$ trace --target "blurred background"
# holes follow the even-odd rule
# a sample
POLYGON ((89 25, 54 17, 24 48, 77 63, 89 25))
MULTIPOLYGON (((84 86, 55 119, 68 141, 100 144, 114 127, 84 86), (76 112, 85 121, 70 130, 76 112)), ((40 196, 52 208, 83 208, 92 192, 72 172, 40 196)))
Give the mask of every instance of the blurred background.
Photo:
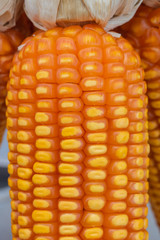
MULTIPOLYGON (((1 144, 0 151, 0 240, 12 240, 11 233, 10 214, 10 204, 9 193, 9 189, 7 185, 7 176, 8 178, 7 171, 7 166, 8 162, 7 158, 8 148, 6 136, 6 132, 5 134, 2 145, 1 144)), ((160 240, 160 232, 157 226, 153 215, 151 209, 149 205, 149 217, 148 215, 149 221, 149 225, 148 229, 150 236, 149 240, 160 240)))

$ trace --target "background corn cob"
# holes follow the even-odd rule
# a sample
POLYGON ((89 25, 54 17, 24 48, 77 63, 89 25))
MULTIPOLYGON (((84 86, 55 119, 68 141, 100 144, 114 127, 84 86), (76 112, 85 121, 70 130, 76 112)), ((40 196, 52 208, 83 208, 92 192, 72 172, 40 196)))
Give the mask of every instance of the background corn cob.
POLYGON ((143 71, 140 67, 140 60, 137 54, 126 40, 122 38, 117 39, 106 33, 96 25, 87 25, 82 28, 78 25, 66 28, 57 28, 38 34, 25 44, 20 52, 15 55, 9 81, 7 100, 8 107, 7 111, 8 117, 7 121, 9 152, 8 156, 10 163, 8 168, 10 175, 9 181, 12 213, 12 232, 14 240, 24 239, 45 240, 51 240, 55 239, 66 240, 92 239, 119 240, 148 239, 147 226, 147 208, 148 196, 147 171, 148 161, 147 112, 146 108, 147 102, 145 82, 143 80, 143 71))
POLYGON ((149 142, 151 147, 151 151, 150 155, 151 159, 150 168, 150 176, 149 180, 150 186, 150 197, 152 206, 157 219, 158 224, 160 225, 160 211, 159 209, 160 197, 159 193, 160 189, 160 143, 160 123, 159 119, 160 115, 160 79, 159 81, 160 73, 160 17, 160 9, 153 9, 149 7, 142 5, 137 12, 134 18, 128 23, 121 27, 123 34, 131 43, 135 48, 140 55, 142 59, 142 66, 145 71, 145 78, 147 85, 148 90, 147 94, 149 98, 149 142))
POLYGON ((6 119, 5 114, 6 108, 5 104, 6 92, 6 87, 9 77, 9 73, 11 66, 13 55, 16 52, 17 48, 25 37, 31 34, 31 28, 32 28, 31 24, 24 14, 23 13, 20 19, 17 24, 16 28, 11 29, 5 32, 0 32, 0 143, 1 143, 3 135, 4 129, 5 131, 6 119))

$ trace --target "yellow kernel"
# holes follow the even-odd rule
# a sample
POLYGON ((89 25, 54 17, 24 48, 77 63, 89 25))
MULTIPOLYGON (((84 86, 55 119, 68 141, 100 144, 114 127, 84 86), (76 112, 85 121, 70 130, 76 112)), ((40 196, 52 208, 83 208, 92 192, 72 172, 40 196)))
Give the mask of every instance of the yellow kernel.
POLYGON ((151 104, 152 107, 156 109, 159 109, 160 107, 160 101, 153 101, 151 104))
POLYGON ((120 171, 122 171, 126 169, 127 169, 127 163, 124 161, 118 161, 116 164, 116 168, 120 171))
POLYGON ((86 229, 84 234, 86 239, 101 239, 103 235, 103 229, 102 228, 98 228, 92 227, 94 228, 90 228, 86 229))
POLYGON ((14 170, 14 168, 12 164, 9 164, 8 167, 8 172, 11 176, 13 174, 14 170))
POLYGON ((39 123, 43 122, 47 122, 49 119, 48 115, 42 112, 37 112, 39 113, 36 113, 35 117, 35 121, 37 122, 41 122, 39 123))
POLYGON ((104 187, 102 185, 98 184, 92 184, 90 188, 90 191, 94 193, 100 193, 104 192, 104 187))
POLYGON ((97 157, 93 158, 90 162, 90 165, 93 167, 98 167, 96 168, 101 167, 106 167, 108 164, 108 159, 105 157, 97 157))
POLYGON ((41 65, 45 64, 49 64, 50 60, 50 58, 48 57, 40 57, 38 60, 38 64, 41 65))
POLYGON ((94 180, 92 179, 97 180, 104 180, 106 178, 106 174, 105 171, 101 170, 90 170, 88 174, 88 178, 94 180))
POLYGON ((67 188, 61 188, 60 191, 60 195, 63 197, 71 198, 74 197, 78 197, 79 193, 80 192, 76 189, 78 188, 69 187, 65 187, 67 188))
POLYGON ((87 129, 94 131, 100 130, 105 128, 105 123, 102 122, 101 124, 101 122, 97 123, 93 121, 94 122, 91 121, 87 123, 87 129))
POLYGON ((127 209, 126 208, 127 206, 125 202, 115 202, 117 203, 113 203, 112 206, 112 210, 117 211, 121 211, 119 210, 123 211, 127 209))
POLYGON ((55 172, 56 168, 55 165, 46 163, 40 163, 36 162, 33 167, 34 172, 39 173, 43 173, 41 174, 47 173, 51 173, 55 172))
POLYGON ((46 197, 50 195, 50 189, 48 189, 44 187, 37 187, 35 188, 34 189, 33 193, 36 197, 40 197, 41 198, 46 197))
POLYGON ((24 214, 26 212, 27 208, 25 204, 18 204, 18 212, 24 214))
POLYGON ((97 84, 96 80, 86 80, 84 84, 86 87, 93 87, 97 85, 97 84))
POLYGON ((48 183, 49 180, 48 180, 47 176, 40 174, 34 174, 34 175, 32 179, 33 183, 36 184, 41 185, 39 184, 44 184, 48 183))
POLYGON ((63 176, 59 177, 59 184, 62 186, 70 186, 74 185, 78 183, 78 179, 76 177, 72 176, 63 176))
POLYGON ((10 151, 15 151, 15 147, 14 143, 10 142, 9 141, 8 146, 10 151))
POLYGON ((21 228, 19 230, 19 238, 25 240, 31 239, 30 238, 32 233, 30 229, 24 228, 25 229, 21 228))
POLYGON ((47 126, 38 126, 35 128, 35 132, 37 136, 48 136, 51 132, 50 128, 47 126))
POLYGON ((37 105, 38 108, 50 108, 50 103, 49 102, 39 101, 37 105))
POLYGON ((134 186, 135 190, 139 191, 139 192, 143 190, 143 184, 141 183, 135 183, 134 186))
POLYGON ((7 121, 7 127, 13 127, 13 120, 10 118, 8 118, 7 121))
POLYGON ((149 80, 155 78, 157 76, 157 72, 154 70, 147 70, 149 71, 145 71, 145 78, 144 76, 145 80, 149 80))
POLYGON ((31 110, 27 107, 23 107, 21 105, 18 109, 19 113, 27 113, 31 110))
POLYGON ((159 88, 159 83, 151 83, 153 82, 149 83, 148 82, 147 87, 150 89, 155 89, 159 88))
POLYGON ((70 237, 66 236, 68 237, 60 237, 59 240, 77 240, 77 238, 75 237, 70 237))
POLYGON ((155 100, 159 98, 160 97, 160 93, 156 92, 149 92, 148 95, 149 98, 153 100, 155 100))
POLYGON ((81 146, 81 142, 79 140, 73 139, 69 139, 65 140, 62 140, 60 144, 61 144, 62 149, 67 150, 73 149, 77 149, 81 146))
POLYGON ((127 118, 119 118, 121 119, 117 119, 115 125, 117 128, 127 128, 129 124, 129 119, 127 118))
POLYGON ((60 222, 63 223, 71 223, 75 221, 76 219, 76 215, 71 213, 65 213, 61 215, 60 218, 60 222))
POLYGON ((126 239, 127 235, 128 235, 128 231, 125 229, 115 229, 113 233, 113 236, 112 236, 114 240, 125 239, 126 239))
POLYGON ((29 83, 28 79, 24 78, 21 78, 20 80, 20 84, 23 85, 29 85, 29 83))
POLYGON ((135 203, 139 205, 140 203, 140 205, 144 203, 144 195, 142 194, 136 194, 135 193, 134 198, 135 203))
POLYGON ((18 216, 18 223, 19 225, 24 227, 27 226, 28 222, 27 217, 25 216, 18 216))
POLYGON ((27 200, 27 195, 25 193, 21 192, 19 192, 18 194, 18 198, 20 201, 24 201, 23 202, 27 200))
POLYGON ((59 172, 63 174, 72 174, 76 173, 77 169, 76 165, 72 164, 61 163, 59 166, 59 172))
POLYGON ((74 107, 74 102, 69 101, 65 101, 61 104, 62 108, 73 107, 74 107))
POLYGON ((99 215, 93 212, 89 212, 91 213, 87 216, 86 221, 88 223, 92 223, 93 225, 97 225, 101 220, 99 215))
POLYGON ((44 209, 49 207, 49 203, 45 200, 39 199, 34 199, 33 204, 34 207, 37 208, 44 209))
POLYGON ((143 153, 144 147, 143 145, 137 145, 135 149, 135 153, 138 155, 143 153))
POLYGON ((37 140, 36 141, 36 147, 39 149, 49 149, 51 146, 51 144, 48 140, 44 139, 39 139, 37 140))
POLYGON ((49 72, 42 70, 38 71, 36 74, 36 78, 39 80, 46 78, 50 77, 49 76, 49 72))
POLYGON ((58 204, 58 209, 62 211, 72 211, 77 209, 77 204, 75 202, 65 201, 60 201, 58 204))
POLYGON ((37 222, 47 222, 51 220, 52 218, 52 213, 50 211, 42 210, 34 210, 32 214, 32 219, 37 222))
POLYGON ((115 199, 119 200, 124 199, 127 197, 127 191, 124 189, 118 189, 120 190, 115 190, 114 194, 113 194, 115 199))
POLYGON ((17 158, 17 163, 21 166, 26 167, 28 164, 28 158, 22 155, 18 155, 17 158))
POLYGON ((60 120, 62 124, 67 124, 72 123, 73 119, 72 117, 62 117, 60 120))
POLYGON ((118 149, 116 151, 116 157, 120 159, 124 159, 127 155, 128 149, 126 146, 121 146, 123 147, 118 147, 118 149))
POLYGON ((126 115, 128 111, 126 107, 118 107, 114 112, 115 116, 121 116, 126 115))
POLYGON ((107 136, 106 133, 90 133, 88 136, 88 140, 91 142, 97 142, 101 141, 102 142, 106 141, 107 136))
POLYGON ((50 229, 49 226, 41 224, 34 224, 33 228, 33 232, 36 234, 49 234, 50 233, 50 229))
POLYGON ((32 175, 32 170, 28 168, 23 168, 19 167, 18 170, 18 176, 23 179, 27 179, 31 177, 32 175))
POLYGON ((50 153, 45 151, 37 151, 35 155, 36 160, 44 162, 51 162, 52 161, 52 157, 50 153))
POLYGON ((101 116, 102 112, 101 110, 96 108, 97 107, 92 107, 88 109, 87 112, 87 116, 90 117, 96 117, 101 116))
POLYGON ((119 175, 115 176, 114 180, 114 184, 117 186, 122 187, 127 185, 128 181, 128 177, 125 175, 119 175))
POLYGON ((29 154, 31 150, 31 146, 28 144, 20 144, 20 142, 17 146, 17 151, 20 153, 29 154))
POLYGON ((59 233, 63 235, 67 235, 71 234, 71 235, 76 233, 77 229, 76 225, 63 225, 59 227, 59 233))
POLYGON ((139 134, 134 134, 133 137, 133 142, 136 143, 141 143, 143 140, 143 134, 141 133, 137 133, 139 134))
POLYGON ((75 136, 75 135, 80 133, 81 131, 81 129, 77 126, 75 127, 66 127, 62 129, 62 131, 61 135, 64 137, 70 137, 75 136))
POLYGON ((96 144, 98 145, 93 145, 89 146, 88 150, 91 155, 105 154, 107 151, 107 146, 105 145, 100 145, 96 144))
POLYGON ((137 231, 142 230, 144 226, 144 220, 142 219, 137 219, 133 220, 133 229, 137 231))
POLYGON ((8 100, 11 100, 9 101, 13 100, 13 93, 10 91, 9 90, 7 96, 8 100))
POLYGON ((18 125, 21 126, 27 126, 28 124, 27 120, 23 119, 24 118, 19 118, 18 121, 18 125))
POLYGON ((65 162, 75 162, 79 160, 79 155, 77 153, 69 152, 61 152, 60 155, 60 159, 65 162))
POLYGON ((40 86, 42 87, 37 87, 36 89, 36 93, 39 94, 47 94, 48 91, 47 87, 44 87, 40 86))
POLYGON ((141 232, 137 232, 135 236, 135 240, 143 240, 144 238, 144 232, 142 230, 141 232))
POLYGON ((18 131, 17 136, 18 140, 23 141, 27 141, 29 138, 28 133, 24 131, 18 131))
POLYGON ((103 101, 104 100, 104 96, 100 94, 90 94, 90 96, 89 94, 87 98, 89 102, 90 100, 91 102, 94 101, 92 102, 99 101, 103 101))
POLYGON ((142 166, 143 164, 143 158, 142 157, 138 157, 137 159, 136 157, 136 162, 137 166, 142 166))
POLYGON ((98 211, 102 209, 105 205, 105 204, 104 200, 100 199, 91 199, 88 201, 88 205, 91 210, 98 211))
POLYGON ((127 97, 124 95, 118 95, 120 96, 116 96, 114 99, 114 101, 119 103, 119 102, 123 101, 122 102, 127 100, 127 97))
POLYGON ((136 118, 139 119, 143 119, 143 113, 141 112, 137 112, 136 114, 136 118))
POLYGON ((10 78, 10 85, 14 85, 15 83, 15 79, 14 78, 10 78))
POLYGON ((123 143, 127 143, 129 139, 129 132, 127 132, 123 131, 125 132, 121 132, 117 135, 116 139, 118 144, 119 143, 122 144, 123 143))
POLYGON ((129 220, 127 215, 123 214, 119 214, 119 215, 113 217, 112 219, 112 223, 114 227, 124 227, 128 224, 128 220, 129 220))
POLYGON ((148 128, 149 130, 153 130, 158 127, 158 125, 156 121, 149 121, 148 124, 148 128))
POLYGON ((18 179, 18 189, 25 191, 27 191, 31 189, 32 185, 32 183, 28 181, 20 179, 18 179))
POLYGON ((18 98, 21 100, 22 98, 22 100, 27 99, 29 98, 28 93, 24 91, 20 91, 18 94, 18 98))

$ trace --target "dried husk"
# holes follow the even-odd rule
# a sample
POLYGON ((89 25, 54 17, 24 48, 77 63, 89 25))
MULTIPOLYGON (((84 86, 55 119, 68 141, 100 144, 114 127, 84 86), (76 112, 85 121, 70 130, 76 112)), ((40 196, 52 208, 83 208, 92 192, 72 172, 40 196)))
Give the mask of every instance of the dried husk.
POLYGON ((18 18, 19 17, 23 7, 23 0, 0 0, 0 31, 4 31, 13 27, 16 25, 16 22, 18 18))
POLYGON ((90 22, 95 22, 104 27, 106 31, 113 29, 123 24, 131 19, 142 2, 144 0, 25 0, 24 8, 27 15, 36 27, 40 29, 44 30, 52 28, 57 25, 63 26, 67 26, 73 24, 84 24, 90 22))
POLYGON ((144 4, 153 8, 157 8, 160 7, 160 0, 143 0, 143 2, 144 4))

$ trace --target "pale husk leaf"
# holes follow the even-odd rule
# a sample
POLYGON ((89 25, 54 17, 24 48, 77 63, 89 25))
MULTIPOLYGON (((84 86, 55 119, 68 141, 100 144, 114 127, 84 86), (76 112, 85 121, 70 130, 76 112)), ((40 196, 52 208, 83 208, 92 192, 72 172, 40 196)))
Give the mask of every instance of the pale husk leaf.
POLYGON ((44 30, 52 28, 56 25, 66 26, 73 24, 84 24, 88 22, 96 22, 107 30, 111 30, 124 23, 128 21, 132 18, 140 4, 141 4, 143 0, 83 0, 25 0, 24 8, 26 13, 36 27, 44 30))
POLYGON ((6 31, 6 30, 11 28, 15 26, 16 25, 16 21, 20 15, 23 5, 23 0, 0 0, 0 31, 6 31))
POLYGON ((144 4, 151 7, 156 8, 160 7, 160 0, 143 0, 144 4))

